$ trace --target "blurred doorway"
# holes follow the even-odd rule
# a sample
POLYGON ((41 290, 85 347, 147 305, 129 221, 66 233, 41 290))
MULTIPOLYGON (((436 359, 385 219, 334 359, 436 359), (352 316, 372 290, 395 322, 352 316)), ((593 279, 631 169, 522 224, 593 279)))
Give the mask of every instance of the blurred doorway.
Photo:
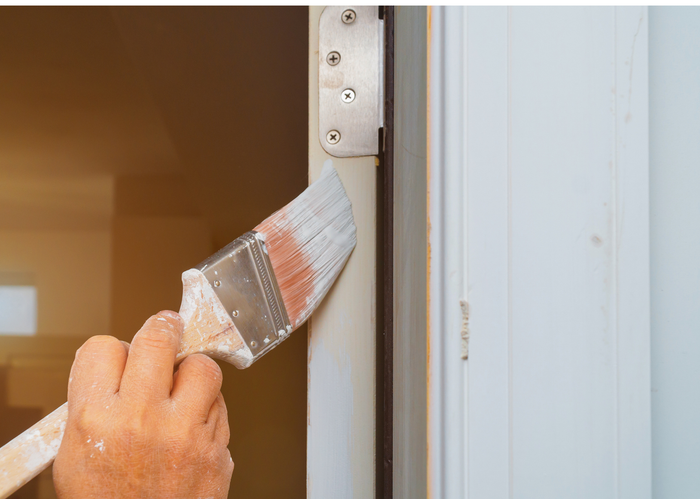
MULTIPOLYGON (((147 317, 162 309, 179 309, 181 274, 297 196, 307 185, 307 75, 308 17, 306 8, 3 8, 0 17, 0 104, 0 279, 30 278, 36 297, 34 332, 0 333, 0 440, 7 441, 65 401, 67 378, 75 350, 92 334, 110 334, 129 341, 147 317)), ((224 389, 232 430, 231 451, 236 465, 229 497, 305 497, 306 407, 306 332, 301 330, 252 369, 241 372, 224 365, 224 389), (276 468, 274 481, 264 477, 271 457, 285 465, 276 468)), ((49 469, 14 497, 55 498, 49 469)))

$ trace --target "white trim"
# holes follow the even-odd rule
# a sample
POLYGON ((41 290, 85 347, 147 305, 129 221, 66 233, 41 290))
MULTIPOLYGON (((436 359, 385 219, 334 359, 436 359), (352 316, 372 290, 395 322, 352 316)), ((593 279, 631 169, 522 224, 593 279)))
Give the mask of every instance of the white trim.
POLYGON ((432 498, 459 498, 465 496, 467 462, 465 445, 467 417, 466 404, 466 362, 460 357, 462 319, 459 302, 465 296, 463 283, 466 279, 466 263, 463 252, 464 234, 466 227, 464 200, 465 173, 463 166, 464 121, 463 48, 460 34, 464 32, 464 8, 432 7, 429 37, 429 244, 429 369, 428 460, 429 493, 432 498))
POLYGON ((375 157, 349 158, 332 158, 321 147, 318 136, 318 27, 322 7, 310 7, 309 15, 309 181, 317 179, 325 162, 331 162, 338 172, 351 203, 357 231, 357 244, 341 274, 322 303, 313 314, 309 324, 308 371, 307 480, 307 498, 312 499, 370 499, 375 496, 376 368, 376 174, 375 157))
POLYGON ((648 117, 647 8, 484 8, 432 7, 429 46, 429 427, 429 494, 433 499, 535 497, 539 499, 580 498, 650 498, 651 492, 649 349, 648 117), (462 361, 459 347, 462 318, 458 302, 465 297, 469 303, 470 358, 462 361))

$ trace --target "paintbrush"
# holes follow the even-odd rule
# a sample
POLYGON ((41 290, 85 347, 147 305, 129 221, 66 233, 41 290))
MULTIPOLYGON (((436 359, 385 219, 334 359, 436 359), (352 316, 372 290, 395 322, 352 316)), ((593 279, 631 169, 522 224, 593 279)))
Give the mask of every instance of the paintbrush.
MULTIPOLYGON (((323 168, 320 178, 289 204, 194 268, 182 273, 183 297, 180 310, 185 326, 177 358, 178 362, 193 353, 201 353, 228 362, 241 369, 246 368, 285 339, 306 321, 322 300, 341 271, 355 245, 356 232, 350 202, 335 170, 328 164, 323 168)), ((65 404, 0 449, 0 499, 6 498, 50 465, 56 456, 64 433, 68 412, 65 404)))

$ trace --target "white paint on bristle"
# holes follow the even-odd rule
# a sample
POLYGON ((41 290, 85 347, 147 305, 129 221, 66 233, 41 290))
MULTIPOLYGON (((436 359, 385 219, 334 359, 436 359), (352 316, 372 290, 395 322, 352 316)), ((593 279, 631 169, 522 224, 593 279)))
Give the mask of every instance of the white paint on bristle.
POLYGON ((289 204, 268 218, 254 230, 264 235, 274 270, 293 329, 304 323, 325 296, 345 264, 356 243, 356 229, 352 213, 352 206, 338 175, 332 164, 332 160, 326 160, 320 178, 289 204))

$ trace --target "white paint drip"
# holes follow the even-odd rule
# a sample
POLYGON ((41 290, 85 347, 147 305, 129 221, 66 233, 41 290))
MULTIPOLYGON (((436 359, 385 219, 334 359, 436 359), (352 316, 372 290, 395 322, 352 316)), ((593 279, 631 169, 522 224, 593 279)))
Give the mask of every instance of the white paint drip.
POLYGON ((461 358, 467 361, 469 352, 469 333, 470 335, 469 326, 469 310, 468 303, 463 299, 459 301, 462 314, 461 341, 461 358))

